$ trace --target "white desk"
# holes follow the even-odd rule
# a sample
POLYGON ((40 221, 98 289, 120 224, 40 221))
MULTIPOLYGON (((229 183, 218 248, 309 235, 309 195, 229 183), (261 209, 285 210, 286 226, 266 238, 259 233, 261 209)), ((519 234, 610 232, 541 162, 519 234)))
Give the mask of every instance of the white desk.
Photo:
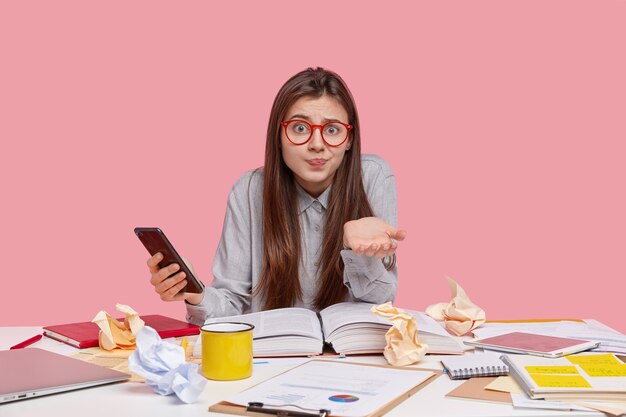
MULTIPOLYGON (((289 359, 269 359, 269 364, 254 364, 253 376, 245 380, 229 382, 209 381, 203 393, 195 404, 184 404, 173 395, 164 397, 154 393, 150 387, 141 383, 126 382, 74 391, 0 405, 0 416, 5 417, 41 416, 52 415, 91 417, 166 415, 179 417, 188 416, 206 416, 210 405, 218 402, 229 395, 247 388, 295 365, 297 360, 289 359)), ((433 382, 396 407, 386 415, 392 417, 408 416, 415 417, 523 417, 545 416, 549 417, 566 416, 571 417, 604 416, 604 414, 592 412, 565 412, 542 410, 529 410, 515 409, 509 405, 457 399, 445 398, 445 394, 463 382, 450 380, 446 375, 442 375, 433 382)), ((42 332, 41 327, 2 327, 0 331, 0 350, 4 350, 32 336, 42 332)), ((45 337, 31 346, 49 350, 59 353, 70 354, 79 350, 45 337)), ((436 356, 428 356, 418 367, 422 368, 441 369, 436 356)), ((385 363, 383 356, 343 359, 354 361, 373 363, 385 363)))

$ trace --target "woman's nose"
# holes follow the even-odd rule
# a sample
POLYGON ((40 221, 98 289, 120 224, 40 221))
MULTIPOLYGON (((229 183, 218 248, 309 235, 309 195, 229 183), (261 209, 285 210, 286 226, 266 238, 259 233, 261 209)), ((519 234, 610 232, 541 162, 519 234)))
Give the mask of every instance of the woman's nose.
POLYGON ((316 126, 313 130, 311 138, 308 143, 309 149, 314 150, 324 149, 325 144, 321 134, 321 128, 316 126))

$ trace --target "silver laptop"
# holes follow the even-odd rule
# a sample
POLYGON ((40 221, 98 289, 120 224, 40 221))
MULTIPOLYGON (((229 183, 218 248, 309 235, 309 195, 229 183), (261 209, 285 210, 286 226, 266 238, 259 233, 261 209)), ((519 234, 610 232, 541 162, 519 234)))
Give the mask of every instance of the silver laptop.
POLYGON ((130 375, 79 360, 36 348, 21 349, 0 351, 0 404, 13 401, 99 385, 130 379, 130 375))

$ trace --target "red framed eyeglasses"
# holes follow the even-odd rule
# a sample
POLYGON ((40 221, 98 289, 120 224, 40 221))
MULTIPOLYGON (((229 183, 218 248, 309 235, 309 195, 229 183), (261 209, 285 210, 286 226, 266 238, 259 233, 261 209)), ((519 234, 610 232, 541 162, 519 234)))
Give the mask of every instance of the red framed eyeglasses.
POLYGON ((341 145, 346 141, 353 126, 345 123, 335 121, 320 125, 314 125, 304 120, 295 119, 281 122, 281 124, 284 128, 285 134, 288 140, 295 145, 302 145, 308 142, 311 138, 315 129, 319 129, 323 140, 329 147, 337 147, 341 145))

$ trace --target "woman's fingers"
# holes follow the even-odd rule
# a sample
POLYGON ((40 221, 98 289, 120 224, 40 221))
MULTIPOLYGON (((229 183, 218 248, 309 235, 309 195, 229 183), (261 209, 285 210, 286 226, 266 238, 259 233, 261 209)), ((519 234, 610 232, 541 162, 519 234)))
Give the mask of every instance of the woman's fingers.
POLYGON ((405 239, 407 232, 404 230, 394 230, 390 232, 388 232, 388 234, 390 238, 398 241, 401 241, 405 239))
POLYGON ((389 256, 393 255, 395 252, 397 245, 392 244, 391 243, 387 249, 381 249, 376 256, 382 259, 389 256))
POLYGON ((381 244, 380 243, 362 244, 355 245, 352 250, 356 255, 362 255, 381 258, 381 259, 387 256, 390 256, 394 254, 398 246, 396 242, 392 240, 381 244))
POLYGON ((155 291, 160 294, 167 292, 170 288, 174 287, 186 278, 186 275, 183 271, 177 274, 167 278, 159 283, 160 284, 155 285, 155 291))
POLYGON ((159 271, 159 268, 158 263, 163 259, 163 255, 159 252, 147 260, 147 264, 150 271, 153 274, 159 271))
POLYGON ((181 269, 180 265, 175 263, 162 268, 157 264, 162 261, 163 257, 160 252, 148 259, 147 264, 151 274, 150 282, 154 287, 155 291, 163 301, 181 301, 190 295, 179 292, 187 285, 186 274, 181 269))
POLYGON ((178 295, 179 291, 187 285, 186 276, 185 272, 178 272, 181 267, 177 264, 172 264, 160 269, 158 263, 162 260, 162 255, 159 253, 149 259, 147 263, 151 273, 150 283, 154 286, 155 291, 163 301, 172 301, 182 299, 183 294, 178 295))
POLYGON ((373 244, 364 248, 359 254, 363 254, 367 256, 380 258, 381 259, 394 254, 397 245, 391 244, 392 243, 388 243, 381 245, 373 244))
POLYGON ((165 280, 161 285, 155 286, 155 290, 163 301, 173 301, 181 299, 184 297, 184 293, 179 295, 179 293, 187 284, 187 280, 185 278, 185 274, 182 272, 178 274, 165 280))
MULTIPOLYGON (((175 301, 180 300, 184 298, 184 294, 178 294, 181 289, 184 288, 187 283, 188 282, 184 279, 162 293, 160 293, 160 296, 163 301, 175 301)), ((181 274, 176 274, 179 275, 181 274)))
POLYGON ((152 285, 156 286, 178 271, 181 267, 177 264, 171 264, 166 267, 162 268, 156 272, 152 274, 151 280, 150 281, 152 285))
POLYGON ((368 256, 374 256, 378 253, 380 246, 380 245, 376 243, 373 243, 369 245, 365 251, 365 255, 368 256))

